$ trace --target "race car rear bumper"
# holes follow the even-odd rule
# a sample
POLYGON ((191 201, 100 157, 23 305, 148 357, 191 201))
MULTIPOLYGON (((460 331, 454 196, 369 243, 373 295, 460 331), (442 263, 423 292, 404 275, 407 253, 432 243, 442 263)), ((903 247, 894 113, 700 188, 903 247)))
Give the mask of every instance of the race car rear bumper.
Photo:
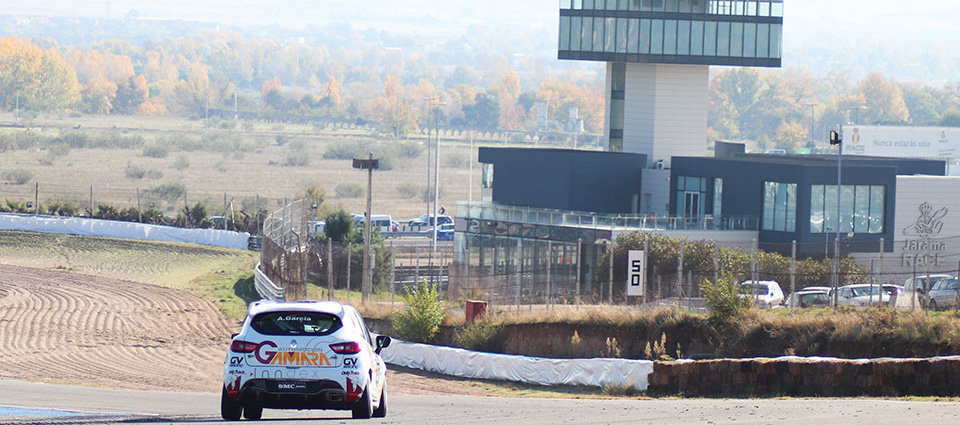
POLYGON ((347 392, 338 382, 331 380, 295 380, 273 379, 252 379, 244 384, 239 396, 241 403, 258 405, 265 408, 282 409, 337 409, 342 410, 350 408, 347 398, 347 392))

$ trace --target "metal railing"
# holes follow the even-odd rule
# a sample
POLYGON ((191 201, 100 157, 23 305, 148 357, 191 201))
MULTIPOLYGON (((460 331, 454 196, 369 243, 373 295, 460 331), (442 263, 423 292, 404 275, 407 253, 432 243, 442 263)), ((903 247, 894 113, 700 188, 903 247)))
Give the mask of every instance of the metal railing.
POLYGON ((759 218, 736 216, 715 217, 708 215, 697 217, 674 217, 647 215, 621 214, 603 214, 575 211, 568 211, 501 205, 484 202, 457 202, 457 217, 476 219, 497 220, 520 223, 599 229, 658 230, 717 230, 721 231, 732 230, 758 230, 759 218))

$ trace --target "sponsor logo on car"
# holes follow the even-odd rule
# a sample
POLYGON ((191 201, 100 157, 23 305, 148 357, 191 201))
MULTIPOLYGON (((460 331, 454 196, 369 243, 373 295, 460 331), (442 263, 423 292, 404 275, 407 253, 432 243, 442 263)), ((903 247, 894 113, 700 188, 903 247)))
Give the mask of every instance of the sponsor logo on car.
POLYGON ((262 364, 267 364, 275 366, 333 366, 328 358, 323 352, 310 351, 306 349, 291 348, 286 350, 278 349, 277 344, 271 341, 264 341, 258 345, 254 353, 255 358, 262 364))

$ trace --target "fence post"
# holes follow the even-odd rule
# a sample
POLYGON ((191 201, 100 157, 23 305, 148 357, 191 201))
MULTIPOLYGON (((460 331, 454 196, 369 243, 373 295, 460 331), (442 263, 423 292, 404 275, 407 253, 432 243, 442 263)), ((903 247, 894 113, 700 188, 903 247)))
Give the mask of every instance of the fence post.
POLYGON ((713 246, 713 267, 714 271, 713 275, 714 283, 715 285, 719 280, 719 252, 718 247, 715 241, 713 241, 714 245, 713 246))
POLYGON ((396 269, 395 258, 395 252, 393 246, 393 241, 391 238, 390 242, 391 262, 390 286, 391 306, 391 312, 394 308, 395 296, 395 290, 396 278, 395 273, 396 269))
POLYGON ((333 297, 334 286, 333 283, 333 274, 332 243, 332 239, 328 238, 327 241, 327 282, 328 290, 327 299, 332 301, 333 297))
POLYGON ((642 274, 644 282, 644 286, 643 296, 641 302, 642 305, 647 303, 648 299, 648 290, 650 286, 648 282, 648 252, 648 235, 644 234, 644 238, 643 249, 644 247, 643 267, 642 274))
POLYGON ((546 304, 548 309, 550 309, 552 302, 551 272, 553 266, 554 254, 552 244, 549 240, 547 243, 547 249, 548 253, 546 257, 547 258, 546 277, 546 291, 547 295, 546 304))
POLYGON ((137 202, 138 220, 141 224, 143 222, 142 218, 141 203, 141 196, 140 192, 139 187, 136 188, 137 202))
POLYGON ((90 208, 91 212, 95 210, 94 195, 94 187, 91 183, 90 188, 90 193, 89 197, 90 203, 90 208))
POLYGON ((582 253, 583 243, 582 239, 578 238, 577 245, 577 253, 576 251, 577 259, 576 288, 576 303, 578 307, 581 302, 581 284, 582 262, 582 253))
MULTIPOLYGON (((609 302, 611 304, 613 304, 613 273, 614 269, 613 265, 614 259, 613 241, 611 240, 607 245, 609 276, 608 282, 609 302)), ((601 294, 601 301, 602 299, 602 292, 601 294)))
POLYGON ((520 295, 521 291, 522 269, 521 265, 522 257, 522 239, 518 239, 517 243, 515 259, 515 271, 516 275, 515 296, 515 300, 516 308, 519 313, 520 310, 520 295))
MULTIPOLYGON (((792 240, 792 247, 790 275, 791 294, 796 293, 796 262, 797 248, 797 244, 796 240, 792 240)), ((787 307, 793 307, 792 305, 787 307)))
POLYGON ((352 244, 348 242, 346 252, 347 256, 346 265, 346 278, 347 276, 346 285, 346 302, 349 303, 350 297, 351 279, 352 251, 351 253, 352 244))
POLYGON ((37 215, 38 214, 39 204, 39 183, 38 180, 35 184, 35 195, 34 210, 34 214, 37 215))
POLYGON ((684 243, 681 243, 680 254, 679 252, 677 284, 678 307, 682 307, 683 289, 683 275, 684 243))

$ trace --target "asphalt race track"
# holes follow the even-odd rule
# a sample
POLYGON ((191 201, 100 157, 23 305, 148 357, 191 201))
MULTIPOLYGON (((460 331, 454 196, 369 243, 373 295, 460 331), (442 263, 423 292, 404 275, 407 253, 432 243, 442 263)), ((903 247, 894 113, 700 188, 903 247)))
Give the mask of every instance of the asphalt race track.
MULTIPOLYGON (((365 421, 371 424, 516 424, 533 425, 585 424, 857 424, 960 424, 960 403, 950 402, 853 399, 771 399, 753 400, 689 399, 647 400, 625 399, 609 400, 510 398, 499 397, 398 395, 390 398, 387 419, 365 421)), ((45 416, 30 412, 32 418, 13 419, 9 414, 0 417, 0 422, 27 424, 150 423, 203 424, 222 421, 219 416, 219 394, 114 390, 0 380, 0 415, 9 410, 1 406, 29 409, 54 409, 64 411, 45 416)), ((264 410, 263 421, 270 424, 304 424, 306 420, 322 423, 357 423, 349 418, 349 412, 325 411, 292 411, 264 410)), ((14 418, 20 409, 12 409, 14 418)))

